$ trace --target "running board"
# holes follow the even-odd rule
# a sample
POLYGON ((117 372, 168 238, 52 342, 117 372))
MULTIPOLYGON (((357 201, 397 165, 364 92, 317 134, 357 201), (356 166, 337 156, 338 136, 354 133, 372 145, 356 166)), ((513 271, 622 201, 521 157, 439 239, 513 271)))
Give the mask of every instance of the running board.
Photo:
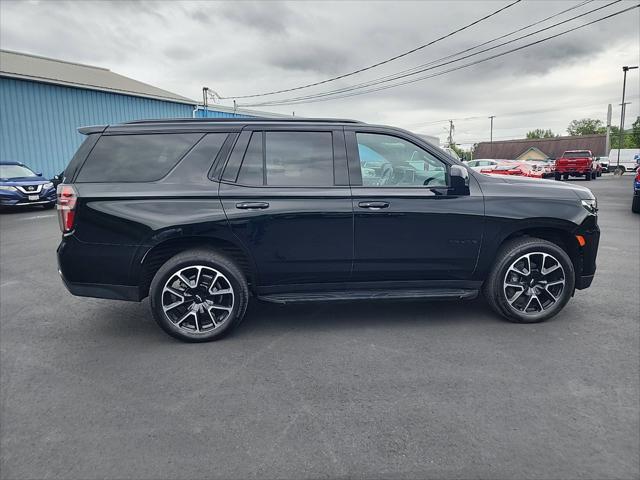
POLYGON ((269 302, 284 304, 290 303, 313 302, 340 301, 363 300, 419 299, 474 299, 478 294, 478 290, 472 289, 438 289, 433 288, 427 289, 387 290, 365 290, 343 291, 312 292, 272 294, 258 295, 258 299, 269 302))

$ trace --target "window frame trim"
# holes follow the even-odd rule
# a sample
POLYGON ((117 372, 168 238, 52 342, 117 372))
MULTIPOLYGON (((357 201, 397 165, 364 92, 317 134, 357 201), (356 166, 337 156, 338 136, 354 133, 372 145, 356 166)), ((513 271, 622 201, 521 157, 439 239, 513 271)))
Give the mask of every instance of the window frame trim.
POLYGON ((307 127, 298 125, 285 126, 259 124, 245 126, 238 137, 238 140, 230 152, 229 157, 220 174, 220 183, 247 188, 291 189, 340 189, 349 188, 349 177, 347 156, 344 147, 344 130, 342 126, 337 127, 332 125, 307 127), (331 134, 331 143, 333 156, 332 160, 333 170, 333 185, 267 185, 266 156, 266 137, 268 132, 296 132, 307 133, 314 132, 331 134), (256 185, 241 184, 237 181, 252 135, 256 132, 262 132, 263 144, 262 152, 263 160, 263 185, 256 185), (234 154, 239 146, 242 150, 240 164, 234 181, 228 179, 224 179, 224 175, 234 154), (337 168, 338 162, 344 163, 346 169, 339 185, 337 168), (240 145, 240 140, 244 132, 251 132, 244 140, 240 145))
POLYGON ((353 188, 358 188, 375 189, 383 192, 398 189, 404 191, 408 191, 413 190, 417 191, 432 190, 447 190, 451 189, 450 173, 450 167, 454 163, 447 159, 444 153, 440 154, 436 151, 434 147, 421 139, 401 130, 371 126, 350 126, 344 128, 349 170, 349 175, 351 180, 350 185, 353 188), (391 186, 387 187, 381 186, 367 186, 363 185, 357 138, 357 133, 382 135, 399 138, 414 145, 427 152, 445 165, 446 186, 391 186))

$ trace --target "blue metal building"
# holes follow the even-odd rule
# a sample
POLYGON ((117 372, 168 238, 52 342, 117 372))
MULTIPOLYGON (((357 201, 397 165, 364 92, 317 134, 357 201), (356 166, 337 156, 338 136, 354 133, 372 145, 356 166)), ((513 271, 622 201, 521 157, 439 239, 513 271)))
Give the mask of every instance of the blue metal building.
POLYGON ((225 107, 214 106, 208 108, 206 114, 197 102, 167 91, 117 74, 107 69, 14 52, 0 50, 0 161, 18 161, 49 178, 63 170, 84 138, 76 131, 79 126, 110 124, 140 119, 194 117, 236 117, 249 116, 255 112, 241 112, 225 107))

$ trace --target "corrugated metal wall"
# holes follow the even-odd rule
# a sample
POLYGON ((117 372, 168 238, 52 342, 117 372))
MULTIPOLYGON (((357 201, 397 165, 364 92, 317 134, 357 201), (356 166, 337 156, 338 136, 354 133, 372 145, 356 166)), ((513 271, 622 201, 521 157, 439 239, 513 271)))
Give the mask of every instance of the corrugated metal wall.
POLYGON ((201 107, 199 107, 195 114, 195 118, 246 118, 252 116, 239 113, 227 112, 221 111, 217 111, 208 106, 207 112, 201 107))
POLYGON ((194 106, 150 99, 7 78, 0 78, 0 161, 20 161, 49 178, 63 170, 84 138, 76 131, 79 126, 109 124, 139 119, 192 117, 194 106))

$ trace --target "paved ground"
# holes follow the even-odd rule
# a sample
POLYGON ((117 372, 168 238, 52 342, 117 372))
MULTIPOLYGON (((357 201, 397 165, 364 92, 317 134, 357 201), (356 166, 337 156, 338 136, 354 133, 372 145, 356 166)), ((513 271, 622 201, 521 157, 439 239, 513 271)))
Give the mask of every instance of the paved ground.
POLYGON ((146 302, 141 304, 74 298, 65 291, 57 276, 54 252, 59 236, 55 215, 41 210, 1 215, 1 478, 301 478, 305 477, 432 478, 639 478, 640 435, 639 414, 640 216, 630 213, 631 175, 621 179, 609 177, 588 184, 600 199, 602 236, 598 273, 591 290, 578 292, 562 314, 546 324, 523 326, 502 322, 480 300, 468 303, 381 303, 283 307, 254 303, 243 326, 222 342, 198 345, 183 344, 166 337, 151 320, 146 302))

